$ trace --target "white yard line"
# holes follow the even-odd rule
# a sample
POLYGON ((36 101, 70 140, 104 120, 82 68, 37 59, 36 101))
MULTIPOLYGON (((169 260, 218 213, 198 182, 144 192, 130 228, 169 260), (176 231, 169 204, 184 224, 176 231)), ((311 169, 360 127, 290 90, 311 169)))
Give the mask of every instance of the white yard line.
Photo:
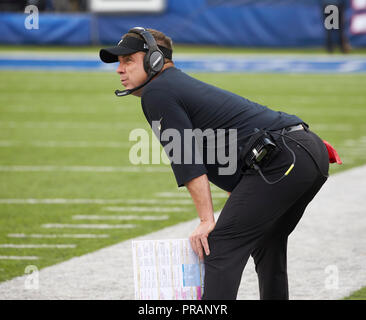
POLYGON ((124 215, 103 216, 105 215, 74 215, 71 219, 78 220, 137 220, 148 221, 152 221, 156 220, 157 221, 164 220, 168 220, 169 216, 168 215, 154 216, 146 216, 128 215, 122 216, 124 215))
POLYGON ((192 200, 188 199, 170 200, 172 199, 65 199, 61 198, 49 199, 31 199, 0 199, 0 204, 99 204, 103 205, 108 204, 155 204, 182 205, 193 205, 192 200))
POLYGON ((65 228, 78 229, 125 229, 134 228, 137 226, 133 224, 121 224, 123 225, 115 224, 44 224, 43 223, 42 228, 53 229, 61 229, 65 228))
MULTIPOLYGON (((33 106, 13 106, 9 108, 2 108, 1 112, 14 113, 31 113, 64 114, 99 114, 101 111, 101 109, 96 107, 90 107, 90 106, 82 108, 80 107, 77 108, 69 106, 54 106, 46 108, 39 108, 41 107, 36 108, 33 106)), ((124 106, 105 109, 102 110, 103 114, 107 113, 110 114, 115 114, 126 113, 130 112, 127 105, 124 106)))
POLYGON ((157 167, 145 166, 130 166, 118 167, 96 166, 54 166, 46 165, 42 166, 18 165, 0 165, 0 171, 9 172, 103 172, 101 173, 110 172, 122 172, 126 173, 147 172, 166 173, 171 172, 171 168, 169 167, 155 166, 157 167))
POLYGON ((93 129, 122 130, 131 130, 137 128, 148 128, 145 123, 137 123, 115 122, 71 122, 53 121, 49 122, 45 121, 0 121, 0 128, 14 128, 37 129, 93 129))
POLYGON ((107 238, 110 236, 107 234, 26 234, 20 233, 22 234, 8 234, 7 237, 12 238, 44 238, 48 239, 67 238, 86 239, 90 239, 107 238))
POLYGON ((130 200, 126 200, 125 203, 128 204, 157 204, 164 205, 162 204, 173 205, 193 205, 193 203, 192 199, 132 199, 130 200))
POLYGON ((175 207, 106 207, 102 209, 107 211, 124 212, 180 212, 189 211, 191 210, 187 208, 175 207))
POLYGON ((110 141, 106 142, 80 141, 33 141, 27 142, 2 140, 0 142, 0 146, 6 147, 11 146, 25 146, 45 148, 124 148, 128 147, 132 145, 132 143, 125 142, 120 142, 110 141))
MULTIPOLYGON (((0 255, 0 260, 38 260, 38 257, 36 256, 6 256, 0 255)), ((1 293, 0 295, 1 297, 1 293)))
MULTIPOLYGON (((133 141, 129 142, 107 141, 26 141, 4 140, 0 140, 0 147, 26 147, 49 148, 128 148, 133 146, 137 142, 133 141)), ((141 145, 145 147, 150 148, 149 144, 141 145)))
MULTIPOLYGON (((291 299, 339 299, 366 285, 366 218, 364 207, 366 184, 366 166, 331 176, 318 194, 310 204, 296 229, 289 239, 288 250, 288 274, 291 299)), ((138 238, 128 240, 106 248, 42 269, 39 273, 39 290, 25 290, 24 285, 28 275, 15 278, 0 284, 0 299, 134 299, 131 240, 166 239, 187 238, 200 221, 196 219, 191 221, 178 224, 138 238)), ((258 299, 258 285, 252 259, 250 259, 244 271, 237 299, 258 299)))
POLYGON ((69 249, 76 248, 76 245, 74 244, 28 244, 0 244, 0 248, 4 248, 23 249, 48 249, 52 248, 59 249, 69 249))
MULTIPOLYGON (((189 198, 191 197, 189 193, 170 192, 160 192, 155 194, 156 197, 171 198, 189 198)), ((212 197, 215 198, 228 198, 228 194, 227 193, 217 192, 212 192, 212 197)))
POLYGON ((0 147, 12 147, 20 145, 20 143, 17 143, 13 141, 2 140, 1 142, 0 140, 0 147))
POLYGON ((341 131, 339 132, 347 131, 351 131, 353 128, 354 127, 350 124, 312 124, 310 129, 316 131, 341 131))

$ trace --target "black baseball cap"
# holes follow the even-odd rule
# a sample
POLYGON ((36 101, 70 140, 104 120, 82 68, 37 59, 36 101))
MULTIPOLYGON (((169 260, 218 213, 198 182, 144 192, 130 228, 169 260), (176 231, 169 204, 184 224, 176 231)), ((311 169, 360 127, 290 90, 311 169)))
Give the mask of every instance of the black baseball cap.
MULTIPOLYGON (((127 36, 120 40, 117 46, 112 47, 103 49, 101 49, 99 54, 100 58, 103 62, 108 63, 118 62, 118 56, 124 55, 128 55, 133 53, 141 51, 146 52, 148 51, 148 47, 144 40, 139 39, 134 37, 127 36)), ((159 49, 161 50, 164 55, 164 57, 171 60, 172 58, 172 50, 162 46, 158 45, 159 49)))

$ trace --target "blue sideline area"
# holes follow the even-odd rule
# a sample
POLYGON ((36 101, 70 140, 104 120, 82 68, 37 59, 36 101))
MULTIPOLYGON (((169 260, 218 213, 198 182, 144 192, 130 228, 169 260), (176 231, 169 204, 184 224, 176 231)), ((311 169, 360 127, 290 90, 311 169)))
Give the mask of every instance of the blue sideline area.
MULTIPOLYGON (((360 56, 347 57, 337 56, 330 57, 322 56, 301 56, 297 57, 293 56, 279 55, 275 57, 266 55, 258 57, 254 56, 231 56, 223 57, 213 56, 209 57, 205 56, 199 57, 180 55, 177 57, 173 57, 176 67, 186 72, 251 72, 258 73, 262 72, 271 73, 326 73, 330 74, 339 73, 366 73, 366 57, 360 56)), ((31 70, 64 71, 105 71, 114 72, 117 67, 117 63, 107 64, 100 62, 97 52, 95 55, 75 55, 66 57, 57 55, 19 54, 14 55, 0 54, 0 70, 31 70)))
MULTIPOLYGON (((27 14, 0 13, 0 43, 5 44, 73 45, 104 44, 117 43, 121 36, 133 26, 144 26, 160 30, 172 37, 175 43, 263 47, 300 47, 323 46, 325 39, 325 31, 323 24, 321 0, 274 0, 270 1, 260 0, 255 1, 233 0, 229 1, 209 0, 168 0, 166 10, 160 14, 135 14, 131 15, 101 14, 62 14, 40 13, 39 20, 39 29, 27 30, 23 24, 27 14)), ((348 33, 352 47, 361 47, 366 46, 366 35, 353 35, 348 33)), ((347 9, 347 24, 348 26, 352 15, 352 8, 347 9)))

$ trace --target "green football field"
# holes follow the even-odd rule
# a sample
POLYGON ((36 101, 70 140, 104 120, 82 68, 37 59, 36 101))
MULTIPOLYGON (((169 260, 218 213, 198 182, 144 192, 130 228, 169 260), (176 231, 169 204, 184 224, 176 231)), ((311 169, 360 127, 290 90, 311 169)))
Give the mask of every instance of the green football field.
MULTIPOLYGON (((162 164, 135 166, 130 163, 129 153, 134 141, 129 141, 129 133, 135 128, 145 128, 151 135, 137 97, 116 98, 112 92, 121 85, 115 73, 89 72, 0 71, 0 257, 16 257, 23 256, 25 260, 0 259, 0 282, 23 274, 27 265, 35 265, 40 269, 83 254, 196 217, 194 207, 186 191, 177 189, 174 177, 168 165, 162 164), (129 220, 119 218, 122 214, 131 216, 129 220), (31 246, 41 244, 46 246, 42 248, 31 246), (157 210, 151 212, 152 205, 157 210)), ((200 73, 192 75, 202 80, 229 90, 274 109, 298 115, 322 138, 332 143, 339 153, 344 163, 340 166, 332 164, 330 174, 366 164, 366 144, 365 135, 366 125, 365 92, 366 74, 339 75, 265 74, 238 74, 234 73, 206 74, 200 73)), ((214 208, 220 210, 227 194, 213 187, 214 208)), ((360 299, 366 298, 365 288, 350 298, 360 299)))

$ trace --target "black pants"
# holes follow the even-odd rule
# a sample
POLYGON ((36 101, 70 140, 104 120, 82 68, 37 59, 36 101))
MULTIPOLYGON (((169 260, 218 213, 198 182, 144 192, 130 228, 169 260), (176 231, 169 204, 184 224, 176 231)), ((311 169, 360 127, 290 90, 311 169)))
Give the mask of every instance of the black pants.
MULTIPOLYGON (((289 175, 274 185, 267 184, 253 169, 246 170, 241 180, 231 194, 222 211, 214 229, 209 235, 208 240, 211 254, 205 258, 204 300, 220 299, 235 300, 240 283, 242 273, 249 257, 253 257, 259 282, 260 299, 288 299, 287 260, 287 239, 301 218, 308 204, 314 197, 327 179, 319 171, 309 154, 297 143, 285 137, 285 143, 296 153, 296 163, 289 175)), ((301 142, 310 151, 317 162, 323 174, 327 175, 329 167, 328 153, 322 140, 309 129, 291 132, 285 134, 301 142)), ((280 137, 275 139, 282 151, 263 168, 263 173, 269 181, 277 180, 288 169, 292 162, 292 155, 284 146, 280 137)))

